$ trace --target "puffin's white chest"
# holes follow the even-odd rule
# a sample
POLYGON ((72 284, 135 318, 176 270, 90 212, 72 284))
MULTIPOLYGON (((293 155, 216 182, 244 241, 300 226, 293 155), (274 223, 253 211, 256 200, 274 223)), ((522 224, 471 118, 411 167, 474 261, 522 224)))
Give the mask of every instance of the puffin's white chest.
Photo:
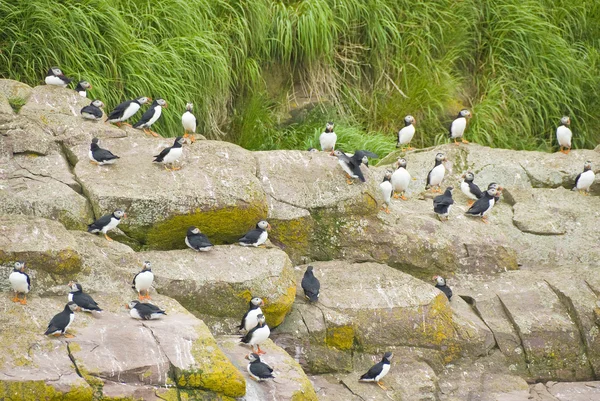
POLYGON ((133 102, 129 104, 129 105, 125 110, 122 117, 116 120, 117 121, 123 121, 128 119, 138 112, 141 106, 141 105, 136 102, 133 102))
POLYGON ((75 315, 74 313, 70 313, 69 316, 69 321, 67 325, 64 329, 63 332, 67 330, 68 328, 72 323, 74 321, 75 315))
POLYGON ((194 133, 195 133, 196 129, 196 124, 197 124, 195 116, 191 113, 191 112, 187 111, 182 115, 182 123, 184 130, 190 131, 194 133))
POLYGON ((140 273, 139 273, 135 279, 135 285, 136 289, 138 292, 148 290, 152 285, 154 277, 153 273, 150 271, 145 271, 140 273))
POLYGON ((415 128, 413 124, 406 126, 401 129, 398 134, 398 142, 402 145, 409 143, 412 139, 415 133, 415 128))
POLYGON ((390 204, 391 200, 391 196, 393 189, 391 182, 386 180, 381 183, 380 184, 380 189, 385 202, 385 203, 390 204))
POLYGON ((577 182, 576 188, 579 190, 585 190, 589 191, 589 189, 593 183, 595 179, 595 173, 591 170, 587 170, 581 174, 578 181, 577 182))
POLYGON ((407 170, 403 167, 400 167, 392 174, 391 181, 394 191, 399 192, 403 192, 407 190, 411 179, 411 177, 407 170))
POLYGON ((177 148, 171 148, 170 150, 164 158, 162 163, 172 163, 179 159, 182 155, 183 150, 182 146, 177 148))
POLYGON ((487 211, 486 209, 482 214, 482 216, 484 216, 491 211, 495 204, 495 200, 496 199, 493 198, 489 199, 487 211))
POLYGON ((468 182, 463 180, 461 184, 461 190, 467 197, 471 199, 475 200, 479 199, 472 193, 471 192, 470 187, 468 182))
POLYGON ((94 120, 98 120, 101 119, 97 117, 93 114, 86 112, 82 112, 81 115, 84 119, 94 120))
POLYGON ((71 302, 73 301, 73 293, 69 293, 68 296, 68 301, 71 302))
POLYGON ((558 127, 556 131, 557 141, 560 146, 571 148, 572 131, 567 127, 563 125, 562 125, 558 127))
POLYGON ((21 293, 29 293, 29 287, 27 282, 27 278, 24 273, 13 271, 9 276, 9 281, 14 291, 21 293))
POLYGON ((457 138, 462 137, 466 128, 467 122, 466 118, 464 117, 459 117, 452 122, 450 131, 451 133, 451 138, 457 138))
POLYGON ((162 113, 162 106, 158 105, 154 107, 154 113, 153 115, 148 122, 144 124, 144 126, 149 127, 159 119, 162 113))
POLYGON ((263 327, 259 328, 252 333, 252 336, 249 342, 250 345, 259 345, 266 341, 269 337, 270 335, 270 331, 269 326, 265 324, 263 327))
POLYGON ((101 232, 105 234, 109 231, 117 227, 120 222, 120 219, 117 219, 113 216, 108 224, 102 228, 101 232))
POLYGON ((382 368, 382 370, 380 374, 379 374, 375 377, 375 381, 379 381, 388 374, 391 365, 389 364, 384 364, 382 368))
POLYGON ((259 314, 263 314, 261 309, 257 308, 249 311, 244 322, 244 328, 247 332, 248 331, 255 327, 258 323, 258 321, 257 317, 259 314))
POLYGON ((60 86, 64 88, 67 87, 67 84, 60 78, 56 76, 50 75, 52 76, 46 76, 45 81, 46 84, 49 85, 60 86))
POLYGON ((335 146, 337 140, 337 136, 334 132, 326 133, 328 132, 323 132, 320 136, 320 144, 323 151, 328 150, 332 150, 336 147, 335 146))
POLYGON ((80 96, 85 97, 87 97, 87 93, 84 89, 84 91, 80 91, 78 92, 80 96))
POLYGON ((257 246, 264 244, 267 241, 268 237, 268 233, 265 229, 260 235, 257 241, 254 245, 257 246))
POLYGON ((440 185, 444 178, 445 174, 445 168, 443 164, 439 164, 432 169, 430 173, 429 180, 429 185, 431 186, 435 186, 440 185))

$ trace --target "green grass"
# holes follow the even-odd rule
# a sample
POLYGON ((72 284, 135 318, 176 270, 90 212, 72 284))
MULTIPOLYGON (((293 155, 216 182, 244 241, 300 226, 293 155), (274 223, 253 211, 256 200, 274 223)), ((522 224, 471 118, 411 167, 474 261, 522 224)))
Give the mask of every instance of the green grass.
POLYGON ((406 114, 414 115, 419 123, 413 145, 423 147, 447 142, 447 127, 460 109, 467 106, 474 114, 466 135, 469 140, 494 147, 549 150, 555 147, 554 132, 562 114, 571 115, 575 148, 593 148, 600 140, 600 2, 581 0, 437 0, 295 0, 98 0, 32 1, 8 0, 0 3, 0 76, 40 85, 49 65, 59 65, 68 76, 89 81, 95 86, 90 95, 103 100, 109 110, 121 101, 142 95, 165 98, 170 105, 155 129, 165 137, 181 134, 180 117, 188 100, 194 102, 200 134, 235 142, 249 149, 304 149, 316 145, 326 121, 334 120, 341 147, 350 152, 359 147, 382 153, 394 148, 395 136, 406 114))

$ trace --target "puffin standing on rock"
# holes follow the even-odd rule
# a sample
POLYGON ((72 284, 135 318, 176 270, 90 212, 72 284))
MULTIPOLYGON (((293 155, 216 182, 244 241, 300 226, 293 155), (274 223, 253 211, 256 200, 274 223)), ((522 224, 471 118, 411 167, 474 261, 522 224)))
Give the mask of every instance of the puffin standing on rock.
POLYGON ((439 276, 434 276, 433 279, 436 283, 435 288, 439 289, 441 291, 447 296, 448 300, 451 300, 453 294, 451 289, 447 286, 446 281, 443 277, 439 276))
POLYGON ((31 284, 29 275, 25 271, 25 263, 20 261, 15 262, 13 272, 9 276, 9 281, 14 292, 15 292, 15 297, 11 300, 14 302, 18 302, 23 305, 27 305, 26 294, 31 290, 31 284), (19 294, 23 294, 23 299, 20 299, 19 294))
POLYGON ((66 334, 66 331, 73 321, 75 317, 74 312, 78 307, 73 301, 69 301, 65 306, 63 311, 55 315, 51 320, 44 335, 52 335, 56 336, 63 335, 68 338, 73 338, 74 336, 70 334, 66 334))
POLYGON ((257 348, 257 355, 265 354, 265 352, 260 349, 260 345, 268 339, 270 335, 270 331, 269 327, 265 322, 266 320, 264 314, 258 314, 257 317, 258 322, 256 326, 249 331, 241 338, 240 342, 248 344, 252 347, 252 352, 254 352, 254 346, 258 347, 257 348))
POLYGON ((119 157, 115 155, 111 152, 105 149, 100 148, 98 144, 98 138, 93 138, 88 156, 90 160, 90 163, 99 165, 114 164, 119 157))
POLYGON ((238 327, 239 330, 246 330, 247 333, 258 324, 258 315, 263 315, 262 311, 260 307, 264 305, 264 301, 260 298, 256 297, 250 300, 249 304, 249 308, 242 318, 241 324, 238 327))
POLYGON ((391 179, 393 174, 391 170, 386 170, 383 181, 380 184, 380 188, 384 201, 385 205, 382 206, 382 210, 386 212, 386 213, 390 213, 389 206, 391 202, 391 198, 393 190, 393 185, 392 187, 391 179))
POLYGON ((466 128, 467 124, 467 119, 472 117, 471 113, 466 109, 462 109, 458 114, 457 118, 451 123, 449 130, 449 135, 450 139, 454 139, 454 144, 459 145, 456 139, 460 138, 463 143, 470 143, 463 138, 464 132, 466 128))
POLYGON ((213 248, 213 244, 209 241, 206 235, 202 234, 198 228, 193 226, 188 229, 187 234, 185 240, 186 245, 190 248, 197 251, 207 252, 213 248))
POLYGON ((158 319, 164 315, 166 315, 166 311, 162 310, 155 305, 148 303, 142 303, 136 300, 133 300, 126 304, 126 308, 130 309, 130 316, 135 319, 144 320, 153 320, 158 319))
POLYGON ((65 88, 72 80, 71 78, 67 78, 63 73, 58 67, 51 67, 48 72, 45 78, 45 82, 47 85, 58 86, 65 88))
POLYGON ((414 150, 415 149, 409 146, 405 149, 403 145, 409 145, 415 133, 415 125, 416 121, 414 117, 408 114, 404 119, 405 126, 399 130, 398 135, 398 141, 395 148, 401 147, 401 151, 407 150, 405 151, 414 150))
POLYGON ((259 382, 270 378, 274 378, 273 374, 273 368, 261 361, 260 356, 255 353, 251 353, 245 357, 250 361, 247 367, 247 370, 250 376, 255 380, 259 382))
POLYGON ((474 174, 471 172, 467 172, 462 176, 463 180, 461 184, 461 190, 469 199, 468 206, 471 206, 476 200, 482 198, 483 194, 481 190, 474 182, 474 174))
POLYGON ((488 223, 487 218, 487 214, 491 211, 495 204, 497 200, 496 199, 497 194, 501 193, 502 187, 490 184, 490 186, 480 199, 475 202, 471 208, 466 211, 466 214, 470 216, 477 216, 481 217, 483 222, 488 223))
POLYGON ((389 352, 386 352, 383 357, 381 361, 370 368, 367 373, 363 374, 358 381, 367 382, 376 382, 378 386, 384 390, 388 389, 380 382, 388 373, 390 369, 391 365, 391 360, 393 357, 393 353, 389 352))
POLYGON ((569 127, 571 122, 569 116, 563 116, 561 119, 561 125, 557 128, 556 133, 557 141, 560 147, 560 152, 566 154, 570 152, 571 148, 572 132, 569 127))
POLYGON ((429 172, 427 176, 426 184, 425 189, 432 188, 432 192, 441 192, 440 185, 443 180, 445 176, 446 171, 445 167, 443 163, 447 159, 443 153, 437 153, 435 157, 435 164, 433 168, 429 172), (434 190, 433 187, 438 187, 434 190))
POLYGON ((79 81, 75 89, 79 94, 79 95, 83 97, 87 97, 87 91, 88 89, 92 89, 92 85, 88 82, 84 80, 80 81, 79 81))
POLYGON ((366 181, 360 168, 361 164, 365 164, 368 168, 368 158, 378 158, 378 155, 369 151, 363 150, 356 150, 353 156, 350 157, 340 150, 335 150, 333 154, 338 157, 338 162, 348 177, 346 180, 349 185, 353 184, 352 178, 358 178, 362 182, 366 181))
POLYGON ((447 187, 445 193, 434 198, 433 201, 434 211, 440 220, 441 221, 445 221, 449 220, 450 210, 454 202, 452 197, 452 193, 453 187, 449 186, 451 187, 447 187))
POLYGON ((242 246, 252 246, 257 247, 265 244, 268 238, 268 234, 267 230, 271 229, 270 225, 267 221, 263 220, 258 222, 255 228, 246 233, 243 237, 239 239, 239 244, 242 246))
POLYGON ((403 158, 398 158, 398 166, 396 170, 392 175, 391 179, 391 183, 393 188, 393 198, 398 199, 407 200, 405 193, 408 188, 409 184, 411 180, 411 177, 407 170, 406 171, 407 161, 403 158), (401 194, 400 196, 397 194, 401 194))
POLYGON ((153 284, 154 276, 151 270, 151 264, 149 261, 145 261, 143 264, 142 270, 134 276, 132 283, 132 288, 138 292, 139 298, 140 301, 145 300, 150 300, 149 290, 153 284), (145 291, 145 295, 141 294, 145 291))
POLYGON ((103 115, 103 110, 102 112, 101 108, 105 107, 103 102, 97 99, 91 102, 89 106, 85 106, 81 109, 80 113, 83 118, 89 120, 98 121, 102 119, 103 115))
POLYGON ((94 300, 91 296, 83 292, 81 284, 74 282, 70 282, 68 286, 71 290, 68 296, 68 301, 73 302, 84 312, 101 312, 102 310, 94 300))
POLYGON ((92 224, 88 225, 88 232, 97 234, 102 232, 108 241, 112 241, 112 239, 108 237, 107 232, 117 227, 121 220, 127 217, 126 212, 122 209, 116 209, 112 214, 108 214, 103 216, 92 224))
POLYGON ((190 102, 186 104, 186 111, 182 116, 182 125, 184 129, 184 133, 183 137, 186 138, 190 137, 191 143, 195 142, 195 137, 194 135, 196 131, 197 122, 196 118, 192 112, 193 108, 193 103, 190 102))
POLYGON ((577 176, 575 181, 575 185, 572 190, 574 191, 576 190, 583 193, 585 195, 589 195, 590 187, 594 182, 595 178, 595 174, 592 168, 592 161, 586 161, 584 165, 584 171, 577 176))
POLYGON ((130 118, 137 113, 140 109, 142 105, 152 100, 151 98, 147 97, 140 97, 135 99, 124 102, 115 107, 115 108, 108 116, 107 121, 110 123, 116 123, 116 125, 120 127, 122 123, 130 118))
POLYGON ((332 156, 333 154, 337 140, 337 136, 334 131, 334 123, 329 121, 326 125, 325 131, 321 134, 319 139, 322 151, 330 151, 332 156))
POLYGON ((139 121, 133 125, 133 128, 143 129, 144 133, 157 137, 160 136, 149 128, 161 117, 162 111, 162 107, 167 108, 168 106, 167 102, 161 98, 157 98, 151 105, 144 113, 139 121))
POLYGON ((320 283, 318 279, 314 275, 313 270, 313 266, 308 266, 306 271, 301 282, 301 286, 304 292, 306 299, 313 303, 318 301, 320 288, 320 283))
POLYGON ((177 137, 174 142, 173 146, 163 149, 159 154, 154 156, 155 158, 152 162, 162 163, 167 171, 174 171, 179 170, 182 168, 173 166, 173 163, 179 159, 183 154, 183 144, 185 143, 186 139, 182 137, 177 137), (171 164, 171 169, 167 168, 167 164, 171 164))

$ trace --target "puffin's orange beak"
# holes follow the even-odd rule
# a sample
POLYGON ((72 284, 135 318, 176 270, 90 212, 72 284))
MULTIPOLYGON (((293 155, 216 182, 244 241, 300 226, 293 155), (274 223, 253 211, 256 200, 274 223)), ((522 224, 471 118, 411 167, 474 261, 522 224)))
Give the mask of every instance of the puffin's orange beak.
POLYGON ((154 100, 150 97, 148 97, 148 100, 150 101, 154 100))
POLYGON ((162 107, 167 108, 168 108, 168 104, 166 101, 164 106, 162 107))
POLYGON ((127 214, 125 212, 123 218, 127 218, 127 214))
POLYGON ((268 223, 267 230, 270 230, 271 229, 271 225, 269 224, 268 223))

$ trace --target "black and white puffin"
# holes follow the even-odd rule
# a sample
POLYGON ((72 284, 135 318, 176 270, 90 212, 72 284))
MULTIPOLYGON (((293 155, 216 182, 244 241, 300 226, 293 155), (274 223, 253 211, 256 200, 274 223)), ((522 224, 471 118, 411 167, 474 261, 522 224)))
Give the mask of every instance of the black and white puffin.
POLYGON ((171 171, 181 170, 181 167, 173 167, 173 163, 181 158, 183 154, 183 144, 185 143, 186 139, 182 137, 177 137, 175 140, 173 145, 162 150, 159 154, 154 156, 156 158, 152 161, 158 163, 163 163, 166 170, 171 171), (166 166, 169 164, 172 165, 170 169, 166 166))
POLYGON ((91 143, 90 150, 88 154, 89 160, 90 158, 90 163, 99 165, 114 164, 119 157, 115 155, 111 152, 105 149, 100 148, 98 144, 98 138, 93 138, 91 143))
POLYGON ((472 117, 470 111, 466 109, 462 109, 458 114, 457 118, 451 123, 449 130, 449 138, 454 140, 454 144, 459 145, 456 139, 460 138, 463 143, 468 143, 468 141, 463 138, 464 132, 466 128, 467 124, 467 119, 472 117))
POLYGON ((467 172, 462 176, 463 180, 461 184, 461 190, 469 199, 468 206, 471 206, 475 201, 483 196, 483 192, 481 190, 474 182, 474 174, 471 172, 467 172))
POLYGON ((257 317, 258 322, 256 326, 249 331, 241 338, 240 342, 251 345, 252 349, 252 352, 254 352, 254 346, 258 347, 257 348, 257 355, 265 354, 265 352, 260 349, 260 345, 268 339, 270 335, 270 331, 269 327, 265 322, 266 320, 263 314, 259 314, 257 317))
POLYGON ((453 187, 451 186, 446 188, 444 194, 437 196, 433 199, 433 203, 434 211, 440 220, 441 221, 448 220, 451 208, 454 202, 452 197, 452 193, 453 187))
POLYGON ((259 382, 267 379, 274 378, 273 374, 273 368, 261 361, 260 356, 255 353, 251 353, 245 357, 250 361, 247 367, 247 370, 250 376, 255 380, 259 382))
POLYGON ((158 319, 164 315, 166 315, 166 311, 162 310, 155 305, 148 303, 142 303, 136 300, 131 300, 126 306, 130 311, 130 316, 135 319, 146 320, 153 320, 158 319))
POLYGON ((61 312, 55 315, 51 320, 44 335, 55 335, 53 336, 65 335, 65 337, 70 338, 75 337, 70 334, 66 334, 66 331, 73 321, 75 317, 74 311, 78 309, 78 307, 73 301, 69 301, 61 312))
POLYGON ((238 327, 239 330, 245 330, 248 332, 258 324, 258 315, 262 315, 262 311, 260 307, 264 305, 264 302, 261 298, 255 297, 249 301, 249 308, 242 318, 241 323, 238 327))
POLYGON ((192 226, 187 230, 187 234, 185 240, 186 245, 193 250, 205 252, 210 250, 213 248, 213 244, 209 240, 206 235, 200 232, 199 228, 192 226))
POLYGON ((103 216, 92 224, 88 225, 88 232, 97 234, 101 232, 109 242, 113 240, 107 236, 107 232, 117 227, 121 220, 127 217, 126 212, 122 209, 116 209, 112 214, 108 214, 103 216))
POLYGON ((449 300, 451 300, 453 294, 451 289, 447 286, 446 281, 443 277, 439 276, 434 276, 433 279, 436 283, 435 287, 444 293, 448 299, 449 300))
MULTIPOLYGON (((494 197, 494 204, 496 204, 499 202, 501 193, 498 190, 499 185, 497 183, 493 182, 488 185, 488 190, 492 188, 496 189, 496 194, 494 197)), ((483 192, 482 193, 483 195, 483 192)))
POLYGON ((150 128, 160 117, 162 113, 162 107, 167 108, 168 106, 167 102, 161 98, 157 98, 151 105, 144 113, 139 121, 133 125, 133 128, 138 128, 143 129, 144 132, 158 138, 159 135, 150 129, 150 128))
POLYGON ((149 294, 149 290, 153 283, 154 275, 151 269, 151 262, 145 261, 143 264, 142 270, 135 275, 132 282, 132 288, 138 292, 139 300, 147 300, 151 299, 149 294), (145 293, 145 295, 141 294, 145 293))
POLYGON ((313 270, 313 266, 308 266, 305 272, 301 282, 301 286, 304 292, 305 298, 312 302, 317 302, 319 297, 320 286, 320 282, 314 275, 313 270))
POLYGON ((382 195, 384 199, 384 204, 381 209, 387 213, 390 213, 389 206, 390 205, 393 191, 393 187, 391 181, 393 173, 391 170, 386 170, 383 180, 380 184, 380 190, 382 195))
POLYGON ((67 78, 63 73, 58 67, 51 67, 48 72, 45 78, 45 83, 48 85, 59 86, 65 88, 72 80, 71 78, 67 78))
POLYGON ((267 241, 268 237, 268 232, 271 228, 270 224, 267 221, 263 220, 258 222, 255 228, 246 233, 243 237, 239 239, 239 244, 243 246, 252 246, 257 247, 263 245, 267 241))
POLYGON ((393 189, 393 198, 398 199, 407 200, 405 193, 411 181, 411 177, 410 173, 406 169, 407 165, 407 161, 403 158, 398 158, 397 165, 397 169, 393 173, 391 178, 391 182, 393 189), (400 196, 397 194, 401 194, 400 196))
POLYGON ((393 357, 393 353, 389 352, 386 352, 383 357, 381 361, 370 368, 367 373, 363 374, 359 379, 359 381, 366 382, 376 382, 381 389, 387 390, 381 381, 388 373, 390 369, 390 362, 393 357))
POLYGON ((197 124, 196 118, 192 112, 193 108, 193 103, 189 102, 186 105, 186 111, 182 116, 182 125, 184 129, 184 133, 183 137, 186 138, 190 137, 191 143, 195 142, 195 135, 197 124))
POLYGON ((103 102, 97 99, 91 102, 89 106, 85 106, 81 109, 80 113, 83 118, 89 120, 98 121, 102 119, 103 115, 103 110, 102 112, 101 108, 105 107, 103 102))
POLYGON ((114 110, 108 114, 107 122, 112 123, 116 123, 116 125, 120 127, 122 123, 130 118, 138 112, 142 105, 152 100, 151 98, 147 97, 140 97, 135 99, 124 102, 116 106, 114 110))
POLYGON ((79 94, 79 95, 83 97, 87 97, 87 91, 88 89, 92 89, 92 85, 88 82, 84 80, 80 81, 79 81, 75 89, 79 94))
POLYGON ((402 151, 407 150, 414 150, 414 148, 410 147, 410 143, 415 133, 415 125, 416 121, 414 117, 408 114, 404 119, 405 126, 399 130, 398 135, 398 140, 396 146, 397 148, 400 147, 402 151), (404 145, 409 145, 405 150, 404 145))
POLYGON ((347 176, 347 182, 350 186, 354 183, 352 179, 357 177, 362 182, 366 181, 360 168, 361 164, 365 164, 368 168, 368 158, 378 158, 378 155, 369 151, 363 150, 356 150, 354 154, 350 157, 342 151, 338 149, 333 152, 334 155, 338 157, 338 162, 346 174, 347 176))
POLYGON ((425 189, 432 188, 432 192, 441 192, 440 185, 443 180, 445 176, 446 171, 445 167, 443 163, 447 159, 443 153, 437 153, 435 157, 435 164, 433 168, 429 172, 427 176, 426 184, 425 189), (437 187, 437 190, 433 188, 433 187, 437 187))
POLYGON ((337 139, 337 135, 334 131, 334 123, 329 121, 326 125, 325 131, 321 134, 319 139, 321 148, 324 151, 330 151, 332 155, 335 148, 337 139))
POLYGON ((557 128, 556 133, 557 141, 560 147, 560 152, 566 154, 570 152, 571 148, 572 132, 569 127, 571 122, 569 116, 563 116, 561 119, 561 125, 557 128))
POLYGON ((492 210, 496 202, 496 197, 497 193, 501 191, 503 187, 497 186, 498 187, 491 186, 483 195, 482 197, 475 202, 471 208, 466 211, 466 214, 470 216, 477 216, 481 217, 483 222, 488 223, 487 218, 487 213, 492 210))
POLYGON ((27 304, 26 295, 31 289, 31 283, 29 275, 25 271, 25 263, 21 261, 15 262, 13 271, 9 276, 9 281, 14 292, 15 292, 15 297, 11 300, 14 302, 18 302, 24 305, 27 304), (19 294, 23 294, 23 298, 21 300, 19 294))
POLYGON ((70 282, 69 287, 71 290, 68 295, 68 301, 73 302, 84 312, 101 312, 102 310, 89 294, 83 292, 81 284, 74 282, 70 282))
POLYGON ((581 192, 586 195, 589 195, 590 187, 594 182, 595 178, 595 174, 592 168, 592 162, 587 160, 584 164, 584 171, 577 176, 575 181, 575 185, 572 190, 574 191, 576 190, 581 192))

